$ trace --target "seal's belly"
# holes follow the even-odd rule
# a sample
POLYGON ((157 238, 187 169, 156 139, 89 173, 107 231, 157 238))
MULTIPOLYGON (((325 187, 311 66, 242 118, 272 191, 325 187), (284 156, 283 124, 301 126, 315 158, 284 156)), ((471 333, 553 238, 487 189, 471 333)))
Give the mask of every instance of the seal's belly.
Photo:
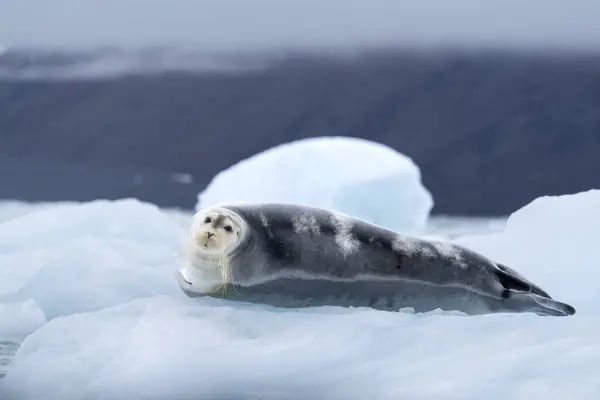
POLYGON ((437 286, 421 282, 407 281, 380 281, 364 280, 336 281, 321 279, 279 278, 249 286, 231 285, 225 290, 211 293, 210 296, 231 300, 266 304, 278 307, 308 307, 323 306, 366 307, 389 311, 397 311, 403 308, 411 308, 418 312, 425 312, 437 309, 462 311, 469 314, 483 314, 493 310, 497 299, 485 297, 459 286, 437 286))

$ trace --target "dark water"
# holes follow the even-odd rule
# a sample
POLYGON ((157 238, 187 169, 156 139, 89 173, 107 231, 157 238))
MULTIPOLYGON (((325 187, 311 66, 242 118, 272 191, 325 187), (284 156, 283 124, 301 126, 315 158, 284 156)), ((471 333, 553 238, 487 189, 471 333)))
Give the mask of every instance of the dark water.
MULTIPOLYGON (((93 55, 46 54, 34 57, 26 54, 7 53, 0 56, 0 69, 6 73, 0 81, 0 197, 38 201, 136 197, 167 207, 192 208, 198 194, 220 170, 272 146, 303 138, 335 135, 365 138, 388 145, 412 158, 421 168, 423 180, 435 199, 434 214, 461 215, 507 215, 541 195, 571 193, 600 187, 600 91, 600 54, 553 55, 491 52, 427 54, 389 50, 343 58, 297 55, 278 59, 263 68, 236 71, 172 71, 70 80, 43 79, 17 80, 13 73, 38 69, 64 70, 88 61, 93 55), (185 184, 172 179, 173 172, 193 175, 193 183, 185 184)), ((233 64, 243 67, 243 60, 233 64)))
POLYGON ((6 374, 10 363, 13 357, 19 348, 19 344, 14 342, 6 341, 0 341, 0 378, 3 378, 6 374))

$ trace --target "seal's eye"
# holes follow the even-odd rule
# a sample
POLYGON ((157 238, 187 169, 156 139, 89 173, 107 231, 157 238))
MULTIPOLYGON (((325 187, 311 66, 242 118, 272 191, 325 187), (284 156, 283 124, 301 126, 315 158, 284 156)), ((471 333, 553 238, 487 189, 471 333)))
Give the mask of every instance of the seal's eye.
POLYGON ((210 223, 211 222, 211 218, 210 217, 206 217, 204 221, 206 223, 210 223))
POLYGON ((224 226, 225 231, 229 232, 230 234, 233 230, 232 227, 228 225, 226 226, 224 226))

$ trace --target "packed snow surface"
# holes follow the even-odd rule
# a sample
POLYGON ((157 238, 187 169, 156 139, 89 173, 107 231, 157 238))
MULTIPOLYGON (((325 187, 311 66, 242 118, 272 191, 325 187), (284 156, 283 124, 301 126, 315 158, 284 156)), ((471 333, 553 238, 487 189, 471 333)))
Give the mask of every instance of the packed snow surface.
POLYGON ((363 308, 349 309, 330 307, 290 310, 204 298, 186 299, 172 278, 184 229, 156 207, 133 200, 105 201, 42 208, 0 222, 0 341, 23 342, 0 384, 1 399, 189 399, 193 398, 262 399, 318 398, 337 399, 509 399, 600 399, 600 313, 596 310, 600 297, 596 235, 600 221, 600 190, 573 195, 538 199, 511 216, 503 232, 457 240, 512 266, 549 291, 551 295, 578 308, 574 317, 555 318, 524 314, 504 314, 470 317, 453 313, 391 313, 363 308))
POLYGON ((361 139, 340 137, 323 137, 301 140, 274 147, 240 162, 218 174, 200 196, 196 209, 223 202, 291 202, 330 209, 364 219, 382 226, 404 232, 416 231, 423 228, 433 206, 432 195, 422 184, 420 169, 411 159, 385 145, 361 139))

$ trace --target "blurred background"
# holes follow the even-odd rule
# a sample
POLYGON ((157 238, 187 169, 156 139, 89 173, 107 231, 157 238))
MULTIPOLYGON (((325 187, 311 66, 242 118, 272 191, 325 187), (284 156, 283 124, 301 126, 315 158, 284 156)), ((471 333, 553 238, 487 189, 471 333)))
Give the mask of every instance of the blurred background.
POLYGON ((244 159, 276 145, 308 137, 343 136, 363 138, 382 143, 410 157, 421 169, 423 183, 435 198, 434 215, 500 216, 509 214, 541 195, 571 193, 600 187, 600 6, 596 2, 532 1, 400 1, 310 0, 296 1, 112 0, 96 1, 54 0, 50 2, 0 0, 0 198, 30 201, 72 201, 133 197, 169 208, 193 209, 199 194, 217 173, 244 159))

